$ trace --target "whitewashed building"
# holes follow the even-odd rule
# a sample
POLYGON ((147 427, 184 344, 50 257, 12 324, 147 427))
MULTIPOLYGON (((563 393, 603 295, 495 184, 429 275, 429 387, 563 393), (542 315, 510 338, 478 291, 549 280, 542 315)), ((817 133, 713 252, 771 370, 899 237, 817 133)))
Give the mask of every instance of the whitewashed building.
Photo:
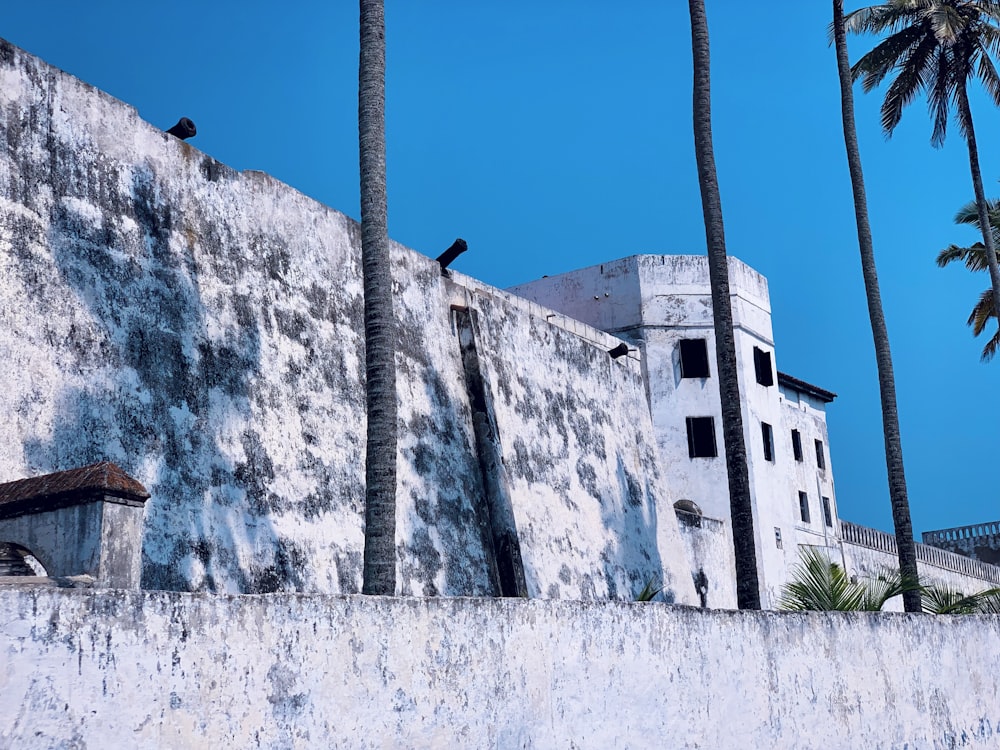
MULTIPOLYGON (((630 342, 640 352, 654 427, 703 606, 736 607, 728 486, 721 427, 721 408, 716 368, 715 341, 707 258, 703 256, 638 255, 534 281, 509 290, 630 342)), ((777 370, 767 279, 738 259, 729 258, 730 286, 744 430, 747 447, 762 606, 773 609, 804 545, 822 548, 853 573, 869 574, 894 565, 895 546, 892 535, 839 521, 825 410, 836 394, 777 370)), ((999 569, 918 544, 922 572, 931 579, 957 585, 970 592, 1000 583, 999 569)))

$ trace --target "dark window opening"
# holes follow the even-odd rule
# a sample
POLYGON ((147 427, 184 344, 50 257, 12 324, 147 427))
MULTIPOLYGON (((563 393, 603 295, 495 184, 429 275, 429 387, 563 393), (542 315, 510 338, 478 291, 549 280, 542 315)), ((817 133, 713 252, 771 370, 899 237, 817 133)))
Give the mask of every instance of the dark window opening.
POLYGON ((682 339, 679 341, 681 378, 710 378, 707 345, 706 339, 682 339))
POLYGON ((717 457, 717 452, 713 417, 688 417, 686 420, 689 451, 689 457, 717 457))
POLYGON ((773 431, 772 426, 766 423, 761 422, 764 452, 765 461, 774 462, 774 454, 773 431))
POLYGON ((827 527, 833 527, 831 507, 829 498, 824 496, 822 499, 822 504, 825 522, 827 527))
POLYGON ((799 491, 798 495, 799 499, 800 517, 803 523, 810 523, 810 517, 808 496, 807 493, 799 491))
POLYGON ((794 459, 799 462, 803 461, 802 445, 800 432, 797 430, 792 430, 791 433, 792 443, 794 459))
POLYGON ((778 527, 774 527, 776 547, 779 549, 783 548, 782 538, 781 533, 781 529, 778 527))
POLYGON ((815 440, 815 445, 817 465, 819 469, 825 469, 825 461, 824 446, 822 440, 815 440))
POLYGON ((757 383, 766 386, 772 386, 774 382, 771 353, 762 350, 754 346, 754 363, 757 383))

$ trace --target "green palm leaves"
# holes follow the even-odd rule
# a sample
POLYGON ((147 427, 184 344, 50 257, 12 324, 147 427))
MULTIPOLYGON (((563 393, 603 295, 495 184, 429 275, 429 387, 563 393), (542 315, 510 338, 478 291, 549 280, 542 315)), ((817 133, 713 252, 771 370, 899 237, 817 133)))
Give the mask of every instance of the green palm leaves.
POLYGON ((933 123, 932 143, 937 146, 944 143, 950 109, 955 103, 959 127, 966 138, 972 127, 967 104, 967 82, 974 77, 979 79, 996 104, 1000 107, 1000 78, 990 55, 1000 48, 1000 4, 989 0, 893 0, 883 5, 860 9, 845 15, 845 26, 850 33, 889 34, 882 42, 856 62, 852 69, 855 80, 860 79, 866 93, 878 87, 888 75, 895 74, 882 105, 882 127, 890 135, 900 121, 903 109, 921 93, 926 93, 933 123))
POLYGON ((919 582, 902 578, 898 572, 887 570, 873 578, 853 579, 849 577, 843 567, 830 561, 824 553, 813 547, 804 547, 801 552, 801 561, 793 570, 792 579, 783 587, 778 609, 789 611, 879 611, 888 600, 905 592, 919 590, 919 582))
POLYGON ((861 79, 864 90, 868 93, 890 75, 894 75, 881 108, 882 128, 890 136, 902 117, 902 109, 920 93, 926 94, 933 123, 932 144, 939 146, 944 142, 949 114, 954 105, 957 120, 968 148, 977 212, 983 232, 984 255, 990 272, 993 310, 1000 324, 1000 271, 993 234, 988 228, 988 210, 983 188, 977 144, 968 94, 968 82, 974 78, 979 80, 996 105, 1000 107, 1000 77, 991 56, 1000 50, 1000 2, 996 0, 890 0, 884 4, 855 11, 845 16, 844 29, 858 33, 884 33, 889 35, 852 67, 852 76, 861 79))
POLYGON ((919 592, 922 611, 933 614, 955 614, 1000 613, 1000 587, 968 595, 947 586, 922 585, 919 580, 903 577, 889 568, 871 578, 850 578, 843 567, 831 561, 826 554, 814 547, 803 547, 800 552, 800 563, 793 569, 791 580, 783 586, 777 609, 787 611, 879 611, 890 599, 910 591, 919 592))
MULTIPOLYGON (((985 246, 980 241, 968 247, 952 245, 938 253, 936 261, 939 266, 943 267, 955 262, 960 262, 972 271, 987 271, 988 265, 985 246)), ((990 319, 995 317, 996 307, 992 288, 983 291, 967 319, 967 325, 972 326, 975 337, 981 335, 990 319)), ((955 222, 959 224, 973 225, 981 230, 976 203, 970 202, 961 208, 955 217, 955 222)), ((1000 234, 1000 198, 988 201, 988 216, 995 243, 1000 234)), ((1000 346, 1000 329, 984 345, 980 358, 985 362, 992 359, 1000 346)))

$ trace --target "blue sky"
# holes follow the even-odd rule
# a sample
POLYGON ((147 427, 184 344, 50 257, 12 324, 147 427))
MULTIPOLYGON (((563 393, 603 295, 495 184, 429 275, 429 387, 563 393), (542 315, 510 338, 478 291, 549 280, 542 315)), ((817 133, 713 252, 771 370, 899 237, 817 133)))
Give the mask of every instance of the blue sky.
MULTIPOLYGON (((637 253, 705 253, 705 241, 693 152, 689 21, 686 2, 619 4, 592 0, 428 0, 418 3, 387 0, 388 78, 387 124, 390 234, 397 240, 434 257, 460 235, 471 245, 455 267, 501 287, 637 253)), ((754 4, 707 0, 711 35, 715 143, 729 252, 769 277, 778 368, 840 394, 829 410, 832 455, 841 517, 891 530, 874 357, 863 289, 840 121, 835 58, 826 38, 830 2, 788 3, 765 21, 754 4)), ((200 129, 191 144, 238 169, 260 169, 331 206, 358 217, 357 136, 357 4, 303 1, 294 3, 215 2, 193 9, 161 3, 15 3, 4 9, 0 36, 136 107, 144 118, 165 128, 188 115, 200 129)), ((885 308, 893 347, 911 508, 917 532, 1000 518, 989 444, 1000 427, 993 391, 1000 362, 985 366, 964 319, 988 280, 959 268, 937 269, 933 259, 943 246, 975 242, 974 230, 953 225, 952 216, 972 195, 965 145, 954 127, 943 150, 930 147, 930 123, 922 100, 911 105, 891 141, 879 132, 878 97, 857 92, 858 124, 885 308)), ((1000 113, 978 94, 973 102, 987 194, 1000 197, 1000 113)), ((852 61, 872 45, 872 39, 850 39, 852 61)))

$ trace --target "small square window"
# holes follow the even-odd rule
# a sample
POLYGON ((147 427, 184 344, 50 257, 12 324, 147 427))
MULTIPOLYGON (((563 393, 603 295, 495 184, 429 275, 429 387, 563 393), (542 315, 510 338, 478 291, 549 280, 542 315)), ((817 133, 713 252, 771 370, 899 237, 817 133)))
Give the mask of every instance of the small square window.
POLYGON ((710 378, 707 344, 706 339, 681 339, 679 343, 681 378, 710 378))
POLYGON ((686 421, 689 452, 690 458, 701 457, 717 457, 717 452, 713 417, 688 417, 686 421))
POLYGON ((832 514, 830 502, 829 498, 824 496, 822 499, 822 504, 825 522, 827 527, 833 527, 832 514))
POLYGON ((800 432, 797 430, 792 430, 791 433, 793 452, 794 459, 799 462, 803 461, 802 445, 800 432))
POLYGON ((774 382, 771 358, 771 353, 764 351, 757 347, 754 347, 754 361, 756 380, 759 384, 766 386, 772 386, 774 382))
POLYGON ((815 446, 817 465, 819 469, 825 469, 825 461, 824 446, 822 441, 817 439, 815 441, 815 446))
POLYGON ((798 495, 801 521, 804 523, 810 523, 810 517, 808 496, 807 493, 799 491, 798 495))
POLYGON ((774 454, 773 431, 772 426, 767 423, 761 422, 763 442, 764 454, 765 461, 774 462, 774 454))

